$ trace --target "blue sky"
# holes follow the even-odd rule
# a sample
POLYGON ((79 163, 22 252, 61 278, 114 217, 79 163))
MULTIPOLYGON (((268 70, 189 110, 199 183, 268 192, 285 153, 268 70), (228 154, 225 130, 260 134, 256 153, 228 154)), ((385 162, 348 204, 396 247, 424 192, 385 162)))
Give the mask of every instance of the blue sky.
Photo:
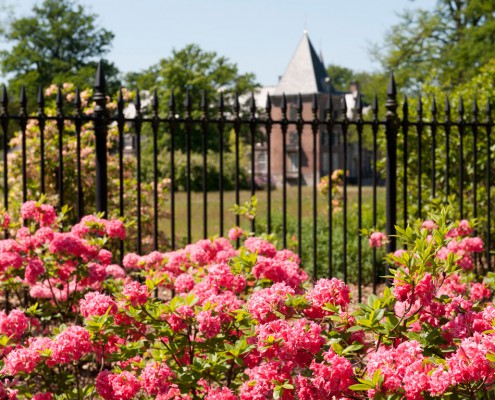
MULTIPOLYGON (((79 0, 99 16, 99 23, 115 33, 113 48, 108 57, 124 72, 141 70, 170 55, 172 48, 180 48, 189 43, 198 43, 203 49, 215 51, 237 63, 241 72, 254 72, 259 82, 265 85, 274 84, 285 69, 299 41, 305 26, 315 47, 321 49, 326 63, 333 63, 359 70, 371 71, 377 68, 377 64, 372 63, 368 50, 371 43, 380 43, 387 29, 398 21, 397 13, 407 8, 432 8, 436 0, 226 0, 79 0)), ((27 12, 37 0, 7 0, 13 7, 16 14, 21 15, 27 12)))

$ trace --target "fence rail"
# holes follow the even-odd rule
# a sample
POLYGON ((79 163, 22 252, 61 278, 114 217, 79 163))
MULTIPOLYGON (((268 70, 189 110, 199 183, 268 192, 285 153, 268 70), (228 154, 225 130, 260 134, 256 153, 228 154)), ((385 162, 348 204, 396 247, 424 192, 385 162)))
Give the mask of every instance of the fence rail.
MULTIPOLYGON (((444 118, 440 121, 435 100, 431 104, 429 121, 424 118, 421 99, 417 100, 416 119, 411 119, 407 98, 402 104, 399 117, 396 85, 392 74, 388 84, 384 118, 380 118, 377 97, 370 106, 371 117, 364 116, 361 96, 357 98, 354 118, 349 118, 346 101, 330 94, 316 94, 307 101, 307 96, 282 96, 276 99, 268 97, 263 112, 258 108, 252 95, 245 110, 236 94, 229 107, 220 93, 216 108, 212 111, 204 95, 200 101, 199 116, 194 113, 191 95, 187 91, 182 114, 180 114, 172 91, 166 117, 161 116, 157 93, 152 96, 150 115, 143 115, 139 90, 134 100, 135 116, 129 117, 124 114, 125 102, 120 91, 115 112, 108 109, 104 73, 99 65, 96 75, 93 97, 94 111, 89 115, 84 114, 79 89, 75 95, 72 114, 65 115, 66 104, 59 88, 56 100, 56 115, 46 115, 44 94, 41 88, 37 99, 38 112, 28 116, 26 92, 22 89, 18 115, 9 114, 9 100, 5 86, 0 97, 0 123, 3 135, 3 204, 8 210, 12 196, 18 195, 24 202, 28 197, 28 150, 26 146, 27 124, 34 121, 39 130, 39 193, 47 193, 46 149, 45 132, 49 123, 55 124, 58 132, 58 165, 56 169, 59 207, 63 205, 69 191, 75 191, 77 218, 94 211, 109 213, 109 197, 117 196, 118 215, 136 218, 136 251, 143 252, 143 224, 151 228, 152 249, 177 248, 179 224, 185 223, 186 242, 192 242, 194 225, 191 180, 192 140, 196 130, 201 134, 201 177, 203 238, 208 237, 208 203, 214 194, 208 192, 208 149, 218 153, 218 235, 225 235, 225 176, 226 132, 233 129, 234 189, 236 204, 241 203, 242 145, 249 147, 248 190, 251 195, 264 195, 267 214, 249 222, 252 232, 262 217, 269 233, 274 231, 274 211, 272 184, 275 162, 281 163, 281 212, 280 237, 284 247, 288 245, 288 235, 293 232, 297 237, 297 249, 307 269, 312 271, 313 277, 337 274, 347 281, 351 270, 358 273, 354 281, 360 299, 367 282, 375 291, 384 272, 375 249, 365 257, 360 228, 379 227, 379 182, 384 174, 386 189, 385 231, 390 237, 387 252, 396 250, 395 224, 406 224, 416 218, 424 217, 430 201, 435 198, 447 199, 449 195, 456 194, 455 204, 459 218, 482 216, 484 224, 478 232, 486 242, 486 255, 477 261, 479 270, 491 269, 492 232, 491 205, 493 167, 490 150, 493 123, 490 104, 486 105, 485 116, 481 121, 475 99, 469 120, 465 118, 464 103, 460 100, 456 119, 452 118, 448 98, 443 111, 444 118), (350 178, 344 173, 342 187, 342 211, 335 214, 331 189, 323 201, 328 207, 324 219, 317 210, 320 203, 317 185, 324 169, 330 174, 336 164, 348 172, 351 161, 356 163, 355 185, 351 185, 350 178), (88 124, 94 128, 95 186, 95 205, 84 203, 83 173, 80 135, 88 124), (129 125, 135 134, 136 171, 135 175, 136 213, 130 216, 126 207, 124 132, 129 125), (143 196, 142 149, 143 129, 149 129, 153 151, 151 163, 151 220, 143 222, 143 196), (169 138, 168 160, 171 185, 167 210, 169 221, 165 222, 160 216, 162 201, 158 188, 162 164, 159 145, 162 134, 169 138), (179 135, 183 135, 185 158, 185 197, 186 221, 177 221, 177 197, 176 142, 179 135), (22 192, 13 194, 10 188, 9 155, 13 150, 8 146, 14 129, 20 129, 20 145, 22 192), (295 172, 297 188, 296 227, 290 227, 288 204, 288 157, 291 144, 299 166, 295 172), (107 137, 111 123, 118 129, 116 152, 118 167, 118 191, 109 193, 107 137), (76 175, 67 177, 64 170, 68 155, 64 153, 67 123, 73 123, 76 140, 75 159, 76 175), (256 139, 260 132, 266 157, 266 189, 257 189, 256 139), (363 198, 365 153, 369 155, 371 199, 363 198), (303 165, 305 159, 310 159, 306 166, 311 188, 311 205, 303 200, 303 165), (159 232, 164 223, 169 224, 169 242, 162 244, 159 232), (212 126, 218 138, 216 149, 207 148, 212 126), (304 226, 303 209, 311 208, 309 232, 304 226), (364 225, 363 205, 371 208, 371 221, 364 225), (326 227, 324 251, 322 255, 320 224, 326 227), (371 266, 371 279, 363 276, 363 264, 371 266), (334 161, 335 147, 343 148, 339 162, 334 161), (297 142, 292 144, 288 141, 290 130, 295 130, 297 142), (356 191, 357 199, 352 205, 349 196, 351 186, 356 191), (311 250, 302 246, 307 234, 311 236, 311 250), (385 174, 380 173, 379 163, 385 157, 385 174), (350 246, 357 257, 349 266, 350 246), (341 259, 338 271, 335 266, 336 252, 341 259), (305 118, 308 102, 312 116, 305 118), (350 160, 351 144, 357 149, 350 160), (294 119, 289 115, 291 105, 295 110, 294 119), (75 184, 67 183, 67 178, 74 178, 75 184), (323 160, 323 151, 329 155, 323 160), (357 137, 351 141, 351 133, 357 137)), ((123 242, 120 248, 122 257, 126 249, 123 242)), ((237 214, 235 222, 239 226, 242 222, 237 214)))

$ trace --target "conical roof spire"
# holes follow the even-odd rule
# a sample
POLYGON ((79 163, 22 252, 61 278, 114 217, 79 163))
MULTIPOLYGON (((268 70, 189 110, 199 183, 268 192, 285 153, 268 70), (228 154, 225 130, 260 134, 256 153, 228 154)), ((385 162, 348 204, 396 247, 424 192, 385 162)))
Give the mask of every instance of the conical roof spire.
POLYGON ((328 92, 324 81, 328 76, 325 68, 319 56, 313 46, 306 31, 305 31, 291 60, 274 93, 276 95, 284 94, 289 95, 321 93, 328 92))

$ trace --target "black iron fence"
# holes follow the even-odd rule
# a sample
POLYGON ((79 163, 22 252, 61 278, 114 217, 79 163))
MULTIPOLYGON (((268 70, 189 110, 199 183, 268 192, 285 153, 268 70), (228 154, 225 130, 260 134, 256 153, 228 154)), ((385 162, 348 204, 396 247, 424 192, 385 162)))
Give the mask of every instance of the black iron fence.
MULTIPOLYGON (((233 198, 240 205, 243 191, 242 176, 247 176, 247 191, 263 200, 264 212, 248 222, 250 231, 262 230, 278 233, 281 246, 291 246, 291 234, 295 239, 293 246, 302 258, 304 266, 314 276, 338 276, 356 285, 359 299, 365 288, 375 291, 384 272, 377 249, 370 251, 359 232, 362 228, 383 228, 390 237, 386 251, 396 250, 394 234, 396 223, 406 224, 425 215, 433 199, 451 200, 459 218, 474 217, 482 221, 478 232, 486 242, 486 254, 477 261, 478 269, 491 269, 492 232, 491 215, 492 175, 491 142, 492 118, 489 103, 484 118, 479 118, 476 100, 467 120, 462 99, 458 105, 457 118, 451 118, 450 104, 447 99, 440 118, 434 99, 431 105, 428 119, 424 118, 421 99, 416 101, 415 119, 410 117, 409 102, 405 99, 399 112, 396 87, 392 74, 388 84, 384 113, 380 112, 376 96, 365 115, 361 96, 357 96, 351 119, 345 97, 329 93, 310 96, 269 96, 261 109, 252 95, 244 108, 236 94, 226 101, 220 92, 217 107, 211 107, 203 95, 197 115, 188 91, 183 106, 176 103, 173 91, 164 116, 155 91, 151 100, 149 112, 143 113, 139 91, 133 101, 135 114, 130 117, 125 114, 126 105, 121 91, 114 110, 109 108, 103 71, 98 67, 92 98, 94 109, 90 114, 84 112, 80 91, 76 91, 70 114, 59 87, 54 115, 45 114, 45 99, 41 88, 37 101, 38 111, 28 115, 25 90, 21 92, 18 115, 9 114, 9 100, 5 86, 0 99, 0 122, 3 134, 3 202, 6 209, 11 208, 13 196, 25 202, 33 192, 29 187, 29 169, 36 163, 39 167, 37 193, 56 191, 60 207, 74 194, 77 218, 94 211, 109 213, 109 198, 117 208, 111 211, 121 216, 135 218, 135 247, 122 242, 120 248, 121 256, 130 249, 143 253, 143 231, 149 232, 150 248, 163 250, 177 248, 181 243, 181 231, 185 242, 190 242, 198 225, 202 225, 202 236, 207 238, 213 217, 218 228, 218 236, 226 234, 226 172, 225 158, 227 152, 233 156, 234 181, 233 198), (322 198, 317 184, 325 171, 329 174, 337 167, 348 172, 350 163, 355 163, 355 176, 342 175, 341 203, 336 206, 331 189, 322 198), (193 205, 191 181, 192 140, 199 140, 201 163, 201 212, 193 205), (57 164, 49 169, 46 158, 46 134, 49 123, 56 132, 57 164), (208 192, 209 150, 218 154, 218 192, 208 192), (184 193, 177 191, 177 140, 180 136, 185 158, 184 193), (144 135, 151 147, 150 182, 143 181, 142 146, 144 135), (133 150, 134 170, 125 170, 125 134, 132 131, 135 146, 133 150), (89 125, 94 132, 94 152, 81 155, 81 139, 89 125), (14 152, 18 152, 20 191, 13 193, 11 167, 13 162, 8 156, 14 152), (36 139, 39 149, 27 148, 27 130, 30 123, 35 124, 39 133, 36 139), (94 176, 87 177, 82 166, 87 157, 95 157, 94 176), (167 202, 163 202, 159 182, 165 174, 170 180, 167 202), (133 208, 126 199, 128 172, 133 174, 133 208), (95 202, 88 202, 83 181, 94 182, 95 202), (259 184, 261 162, 258 158, 257 147, 263 149, 263 190, 259 184), (108 129, 115 130, 114 148, 108 148, 108 129), (114 177, 107 172, 109 154, 115 162, 114 177), (70 135, 75 141, 75 147, 67 154, 66 142, 70 135), (217 135, 216 149, 209 148, 208 136, 217 135), (161 152, 162 135, 167 137, 167 152, 161 152), (273 190, 273 175, 279 175, 279 188, 273 190), (229 149, 226 143, 229 131, 233 133, 233 143, 229 149), (63 169, 69 161, 76 167, 69 173, 63 169), (212 217, 210 203, 213 198, 218 205, 212 217), (14 136, 18 138, 18 146, 13 148, 9 144, 14 136), (381 226, 380 211, 383 207, 385 226, 381 226), (178 220, 178 206, 186 208, 178 220), (164 239, 159 232, 166 227, 168 233, 164 239), (67 124, 72 124, 73 132, 66 133, 67 124), (242 166, 244 157, 249 158, 248 167, 242 166), (290 171, 288 163, 293 161, 296 168, 290 171), (143 194, 143 185, 149 185, 150 190, 143 194), (296 191, 292 191, 288 182, 295 183, 296 191), (296 203, 295 210, 289 208, 288 202, 296 203), (380 183, 385 180, 384 197, 380 183), (109 180, 115 183, 109 193, 109 180), (143 213, 143 200, 149 205, 143 213), (240 154, 243 146, 249 150, 240 154), (49 188, 46 180, 54 182, 49 188)), ((242 225, 241 216, 235 215, 235 224, 242 225)))

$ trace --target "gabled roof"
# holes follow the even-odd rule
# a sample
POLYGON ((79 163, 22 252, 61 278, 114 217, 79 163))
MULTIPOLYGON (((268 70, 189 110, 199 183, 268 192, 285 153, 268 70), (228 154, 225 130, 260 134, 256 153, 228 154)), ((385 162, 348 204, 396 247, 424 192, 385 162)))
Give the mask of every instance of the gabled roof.
POLYGON ((326 87, 325 80, 328 76, 324 66, 320 58, 317 54, 305 30, 303 36, 284 74, 275 90, 274 95, 280 95, 284 93, 287 95, 300 93, 304 94, 321 93, 328 92, 328 88, 326 87))

